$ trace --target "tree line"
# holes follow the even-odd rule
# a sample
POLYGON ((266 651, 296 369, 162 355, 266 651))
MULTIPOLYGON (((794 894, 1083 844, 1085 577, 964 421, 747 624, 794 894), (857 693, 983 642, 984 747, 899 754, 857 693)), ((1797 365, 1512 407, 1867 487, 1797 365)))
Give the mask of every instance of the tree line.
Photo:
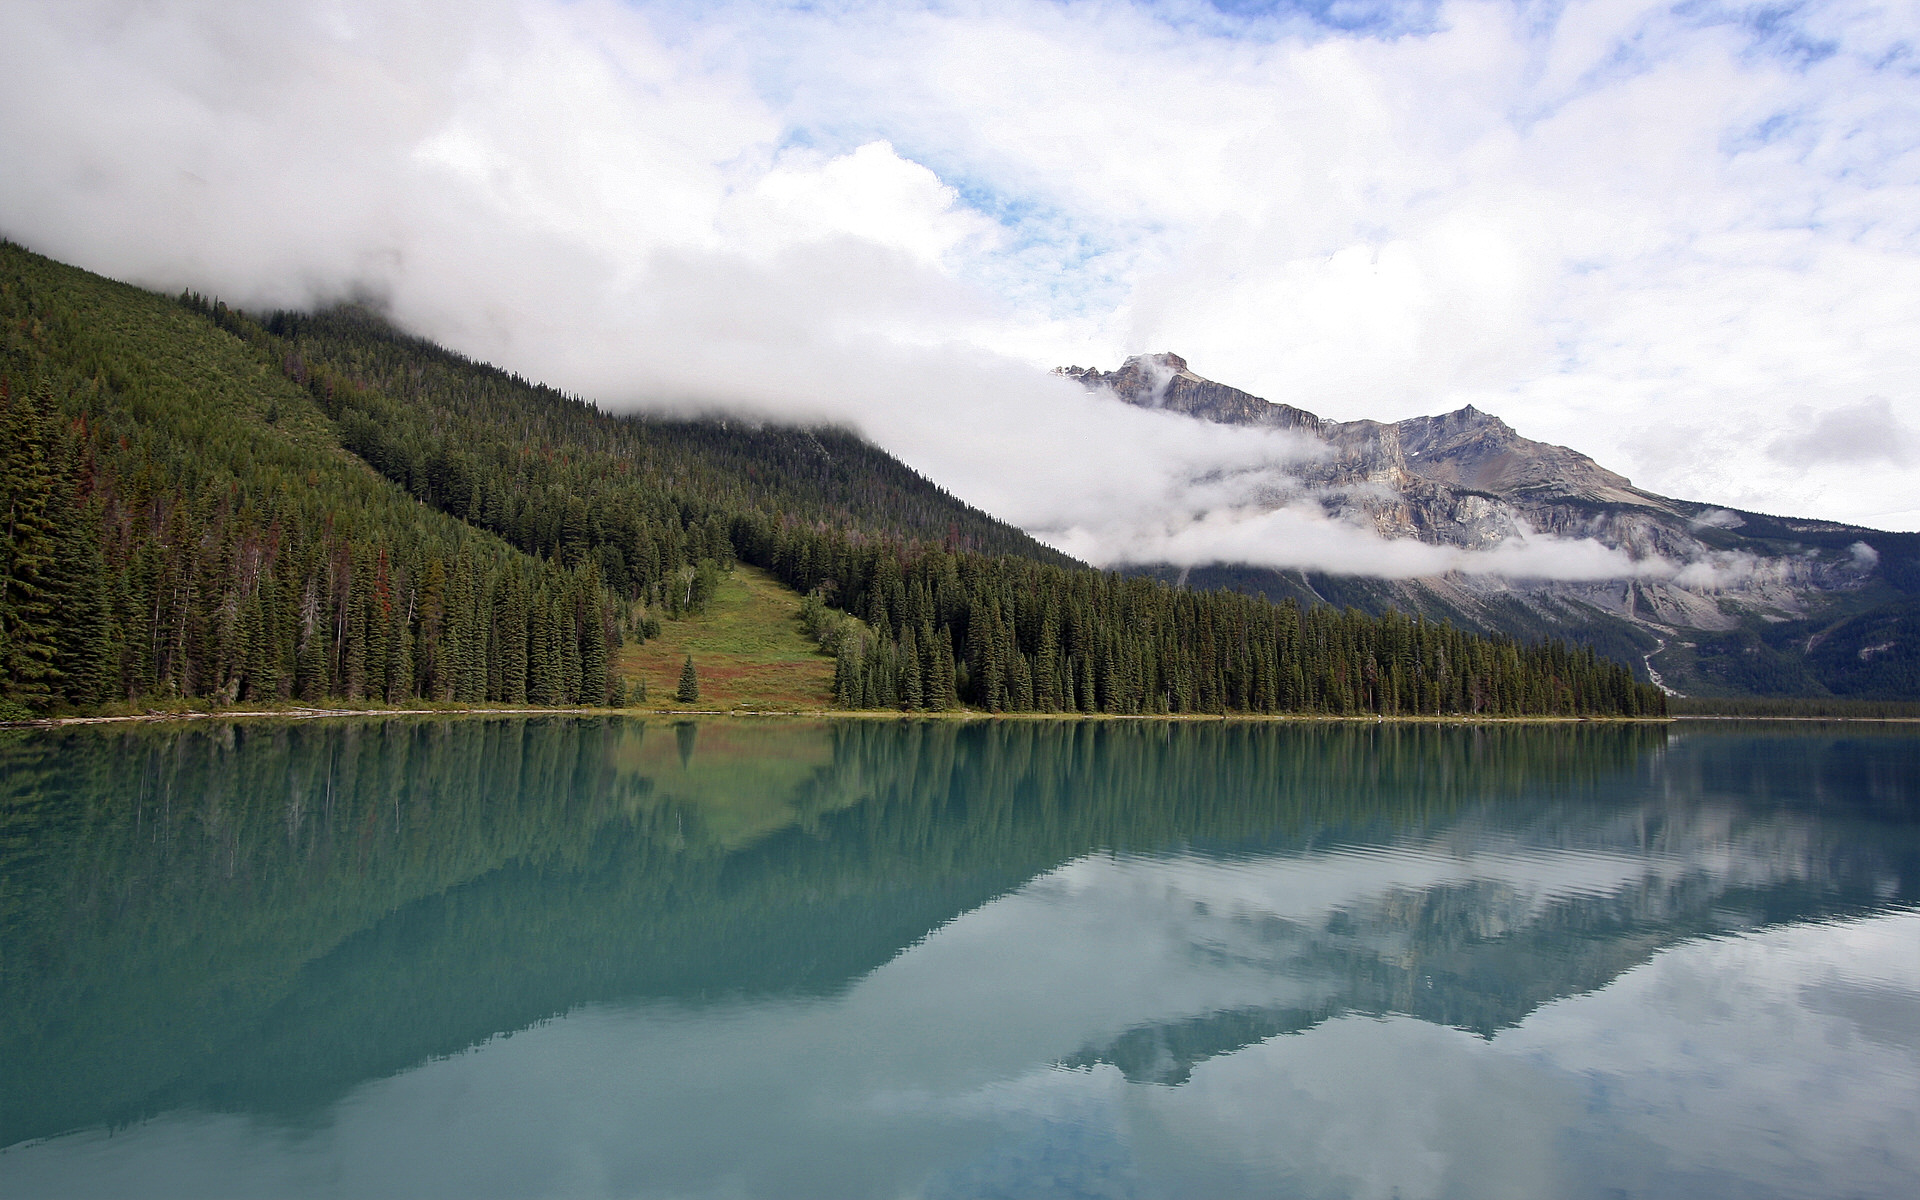
POLYGON ((1149 579, 1059 567, 1011 557, 994 558, 748 518, 736 524, 736 552, 810 597, 802 612, 809 630, 836 656, 835 697, 843 706, 939 710, 963 704, 986 710, 1124 714, 1313 712, 1334 715, 1664 715, 1664 695, 1590 649, 1475 635, 1416 617, 1274 603, 1230 591, 1189 592, 1149 579))

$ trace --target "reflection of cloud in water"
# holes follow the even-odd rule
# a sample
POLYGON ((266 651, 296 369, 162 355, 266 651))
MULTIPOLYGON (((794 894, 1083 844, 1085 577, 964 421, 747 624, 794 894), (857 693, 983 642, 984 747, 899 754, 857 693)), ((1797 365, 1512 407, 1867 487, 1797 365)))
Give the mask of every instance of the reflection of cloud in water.
MULTIPOLYGON (((502 989, 549 944, 562 942, 553 985, 509 1011, 567 1014, 450 1055, 413 1046, 471 1046, 464 1029, 402 1043, 417 1066, 386 1078, 352 1075, 292 1119, 179 1112, 124 1129, 59 1138, 0 1154, 5 1194, 221 1195, 962 1197, 1000 1195, 1498 1196, 1892 1194, 1920 1162, 1914 1079, 1920 1078, 1920 916, 1887 908, 1910 900, 1914 829, 1909 811, 1912 742, 1888 740, 1864 760, 1827 742, 1686 737, 1659 755, 1603 730, 1599 755, 1522 755, 1527 772, 1465 771, 1478 756, 1511 764, 1517 731, 1287 732, 1328 746, 1303 757, 1232 755, 1235 726, 1073 727, 1114 741, 1051 794, 1028 786, 1027 750, 1049 727, 1000 723, 962 741, 947 725, 902 736, 862 723, 766 777, 708 743, 740 732, 717 722, 682 767, 677 737, 621 743, 622 764, 654 785, 630 798, 674 843, 612 842, 628 877, 499 870, 379 925, 333 954, 297 998, 340 1019, 279 1022, 231 1058, 297 1065, 334 1037, 358 1050, 380 1023, 429 1024, 435 1004, 502 989), (678 836, 697 799, 739 794, 728 822, 678 836), (1296 790, 1253 806, 1240 801, 1278 780, 1296 790), (922 781, 926 805, 901 801, 903 779, 922 781), (1175 847, 1166 853, 1087 852, 1100 846, 1175 847), (446 980, 423 981, 419 963, 451 964, 446 980), (514 951, 461 957, 470 943, 514 951)), ((243 1089, 207 1101, 273 1114, 243 1089)))
MULTIPOLYGON (((1533 1197, 1625 1195, 1902 1196, 1919 1170, 1920 1076, 1920 915, 1902 914, 1836 925, 1809 924, 1675 946, 1596 993, 1560 1000, 1489 1040, 1404 1017, 1335 1019, 1297 1036, 1278 1037, 1201 1064, 1181 1088, 1135 1087, 1114 1095, 1120 1120, 1148 1194, 1533 1197)), ((1084 1072, 1087 1089, 1101 1091, 1111 1067, 1084 1072)))
MULTIPOLYGON (((1551 898, 1640 895, 1631 866, 1609 855, 1491 854, 1449 868, 1420 854, 1387 854, 1340 882, 1342 852, 1216 864, 1201 859, 1089 858, 959 919, 832 999, 595 1007, 356 1090, 318 1128, 278 1131, 226 1115, 168 1117, 113 1136, 83 1135, 12 1151, 0 1171, 22 1195, 55 1178, 100 1195, 326 1192, 363 1195, 966 1196, 1033 1194, 1037 1182, 1071 1195, 1583 1196, 1612 1194, 1899 1195, 1920 1167, 1916 1114, 1920 917, 1909 912, 1844 923, 1809 923, 1673 945, 1593 992, 1553 1001, 1488 1037, 1405 1016, 1338 1016, 1199 1061, 1181 1087, 1129 1084, 1115 1067, 1035 1068, 1132 1027, 1244 1006, 1341 1001, 1338 972, 1293 973, 1294 958, 1204 951, 1259 903, 1294 930, 1341 912, 1392 909, 1395 898, 1465 885, 1523 896, 1516 922, 1553 911, 1551 898)), ((1417 943, 1375 947, 1418 973, 1417 943)), ((1656 858, 1641 870, 1686 874, 1656 858)))

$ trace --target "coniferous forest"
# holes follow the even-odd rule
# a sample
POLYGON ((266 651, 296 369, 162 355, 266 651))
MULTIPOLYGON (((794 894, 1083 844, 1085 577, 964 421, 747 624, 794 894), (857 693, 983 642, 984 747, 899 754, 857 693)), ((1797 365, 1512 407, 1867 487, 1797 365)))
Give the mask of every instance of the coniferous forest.
POLYGON ((1443 624, 1204 592, 1090 570, 956 499, 851 432, 706 418, 622 417, 405 335, 360 309, 250 315, 194 295, 163 298, 0 243, 0 703, 17 716, 170 700, 213 704, 342 701, 605 705, 625 700, 616 649, 701 606, 736 560, 762 567, 806 597, 802 619, 835 663, 835 700, 844 707, 1105 713, 1664 714, 1664 697, 1593 651, 1467 635, 1443 624))

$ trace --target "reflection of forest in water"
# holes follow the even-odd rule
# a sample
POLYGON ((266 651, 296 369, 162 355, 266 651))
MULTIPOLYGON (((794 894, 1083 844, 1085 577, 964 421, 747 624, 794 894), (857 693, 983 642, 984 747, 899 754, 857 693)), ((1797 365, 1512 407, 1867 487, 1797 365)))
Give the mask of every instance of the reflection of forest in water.
POLYGON ((1090 722, 809 722, 428 719, 43 732, 0 742, 0 1063, 0 1144, 188 1104, 299 1114, 355 1085, 595 1000, 833 993, 950 919, 1088 852, 1179 854, 1225 864, 1291 856, 1331 869, 1399 847, 1468 864, 1440 879, 1388 881, 1317 911, 1236 918, 1240 950, 1315 985, 1287 1003, 1136 1030, 1079 1060, 1116 1062, 1132 1077, 1178 1082, 1196 1060, 1346 1011, 1399 1012, 1486 1032, 1513 1023, 1546 1000, 1599 986, 1678 937, 1862 910, 1912 899, 1917 841, 1905 807, 1920 769, 1920 738, 1669 733, 1643 726, 1407 726, 1090 722))

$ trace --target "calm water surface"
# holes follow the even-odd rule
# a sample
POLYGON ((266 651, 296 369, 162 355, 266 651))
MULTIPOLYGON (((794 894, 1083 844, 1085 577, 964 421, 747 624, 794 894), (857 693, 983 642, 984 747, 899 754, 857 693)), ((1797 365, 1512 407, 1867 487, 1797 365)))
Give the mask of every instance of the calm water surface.
POLYGON ((0 739, 0 1188, 6 1197, 1285 1197, 1910 1197, 1920 1169, 1920 735, 1861 726, 1453 728, 1236 724, 654 721, 466 718, 32 733, 0 739))

